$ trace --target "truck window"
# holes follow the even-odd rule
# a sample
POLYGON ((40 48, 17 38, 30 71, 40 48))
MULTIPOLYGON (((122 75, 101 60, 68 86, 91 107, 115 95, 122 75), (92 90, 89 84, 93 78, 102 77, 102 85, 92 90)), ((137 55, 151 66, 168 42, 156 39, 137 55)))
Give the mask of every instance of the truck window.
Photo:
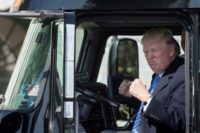
MULTIPOLYGON (((130 107, 132 107, 131 103, 129 103, 130 99, 125 99, 118 94, 118 87, 123 79, 127 78, 131 80, 138 78, 142 79, 147 85, 147 87, 149 87, 151 82, 151 77, 153 73, 146 61, 141 43, 141 40, 142 36, 135 35, 129 36, 125 36, 120 35, 122 36, 110 36, 107 41, 105 50, 100 68, 100 69, 97 81, 103 83, 112 88, 108 88, 112 90, 111 92, 109 89, 108 94, 109 98, 113 99, 118 102, 122 104, 118 111, 121 117, 118 117, 117 124, 118 127, 123 127, 124 120, 127 120, 131 118, 131 117, 135 112, 135 105, 131 110, 133 111, 130 111, 130 107), (112 47, 117 44, 117 45, 116 49, 112 47), (110 54, 111 56, 112 59, 108 59, 110 54), (115 50, 116 51, 111 51, 111 50, 115 50)), ((179 43, 180 45, 181 40, 180 35, 176 35, 175 38, 179 43)), ((185 53, 184 52, 181 48, 181 54, 185 53)))
POLYGON ((30 107, 34 105, 38 94, 40 90, 39 89, 41 85, 42 80, 44 79, 46 75, 45 68, 47 62, 48 62, 47 58, 50 47, 49 42, 50 44, 51 26, 49 25, 44 25, 37 20, 33 20, 31 23, 26 36, 26 40, 24 42, 17 64, 13 73, 5 94, 5 101, 1 105, 2 108, 21 109, 25 109, 30 107))
POLYGON ((84 37, 84 29, 80 28, 77 28, 76 31, 76 51, 75 52, 76 56, 75 54, 76 59, 75 57, 76 61, 75 59, 76 63, 77 64, 80 52, 82 44, 84 40, 83 41, 84 37))
POLYGON ((6 89, 12 73, 16 63, 21 47, 22 43, 27 31, 30 20, 26 19, 15 18, 9 17, 0 17, 0 59, 0 94, 4 94, 6 89))
MULTIPOLYGON (((148 65, 145 59, 144 55, 142 51, 141 40, 142 36, 138 36, 132 35, 134 36, 118 36, 119 40, 125 38, 127 38, 135 40, 137 44, 138 50, 137 48, 138 55, 131 58, 134 58, 136 64, 134 66, 133 70, 132 70, 125 68, 125 66, 117 66, 118 72, 122 72, 122 68, 123 70, 127 69, 126 70, 125 72, 131 74, 129 73, 133 73, 130 75, 136 75, 140 78, 142 79, 147 83, 149 83, 151 79, 151 74, 152 72, 148 66, 148 65), (139 71, 139 68, 143 68, 141 69, 139 71), (149 76, 147 76, 148 74, 149 76), (137 60, 139 61, 136 61, 137 60), (127 72, 128 71, 130 72, 127 72), (133 74, 134 73, 136 74, 133 74)), ((107 40, 106 47, 102 61, 100 68, 100 69, 97 81, 102 83, 107 84, 107 76, 109 75, 108 72, 109 63, 108 65, 109 56, 108 58, 109 54, 109 53, 113 43, 112 43, 114 36, 112 36, 107 40)), ((123 52, 121 51, 120 53, 122 54, 123 52)), ((124 65, 126 64, 122 63, 120 63, 124 65)), ((110 69, 114 69, 116 68, 112 68, 110 69)), ((118 56, 123 56, 121 55, 120 55, 118 56)), ((120 58, 121 57, 117 58, 120 59, 120 58)), ((119 49, 120 51, 120 48, 119 49)))
POLYGON ((57 53, 56 51, 57 55, 57 63, 56 61, 57 65, 56 63, 58 74, 59 79, 60 81, 62 87, 63 85, 63 42, 62 44, 63 40, 63 23, 58 23, 56 24, 57 34, 57 53))
MULTIPOLYGON (((141 40, 142 36, 133 35, 131 36, 118 36, 119 39, 127 38, 136 40, 138 48, 138 67, 142 69, 138 70, 137 70, 139 75, 138 76, 139 78, 144 80, 145 83, 147 83, 147 87, 150 86, 151 76, 152 72, 147 63, 142 49, 141 40)), ((101 83, 107 84, 107 78, 106 78, 108 74, 108 67, 109 53, 112 46, 112 44, 113 38, 116 36, 110 36, 107 41, 105 50, 102 61, 99 72, 97 80, 99 82, 103 82, 101 83)), ((181 45, 181 36, 179 35, 175 35, 174 37, 181 45)), ((121 70, 126 68, 121 68, 121 66, 118 66, 118 72, 123 71, 121 70)), ((183 49, 181 47, 181 55, 185 54, 184 53, 183 49)))

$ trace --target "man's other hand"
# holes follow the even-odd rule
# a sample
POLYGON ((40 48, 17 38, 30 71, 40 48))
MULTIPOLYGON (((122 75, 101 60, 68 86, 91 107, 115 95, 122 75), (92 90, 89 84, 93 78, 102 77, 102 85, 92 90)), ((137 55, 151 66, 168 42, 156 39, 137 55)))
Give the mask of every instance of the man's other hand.
POLYGON ((129 88, 131 84, 131 81, 126 79, 122 81, 118 89, 119 94, 123 95, 127 97, 131 97, 132 96, 129 92, 129 88))

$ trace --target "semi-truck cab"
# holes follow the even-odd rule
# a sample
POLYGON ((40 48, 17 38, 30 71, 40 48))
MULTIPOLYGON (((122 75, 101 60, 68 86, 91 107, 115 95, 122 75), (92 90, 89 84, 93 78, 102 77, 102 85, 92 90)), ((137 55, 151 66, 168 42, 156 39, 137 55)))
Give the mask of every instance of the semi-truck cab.
POLYGON ((126 132, 131 131, 133 124, 140 102, 134 98, 128 98, 118 93, 118 88, 123 79, 133 80, 139 78, 150 85, 152 73, 145 59, 141 43, 141 39, 144 32, 148 29, 156 27, 165 27, 171 30, 176 40, 181 44, 181 35, 184 31, 184 41, 185 45, 182 50, 185 60, 185 116, 186 120, 185 129, 185 133, 200 133, 200 129, 198 125, 200 122, 199 116, 200 82, 200 56, 199 37, 200 29, 199 24, 200 2, 193 0, 177 0, 173 1, 169 0, 162 1, 158 0, 152 2, 143 0, 110 0, 105 2, 101 0, 78 0, 74 1, 70 0, 30 0, 20 1, 16 0, 8 12, 0 12, 0 17, 7 18, 17 18, 30 23, 15 65, 11 76, 8 80, 8 84, 5 90, 1 91, 0 100, 0 132, 15 133, 103 133, 111 131, 126 132))

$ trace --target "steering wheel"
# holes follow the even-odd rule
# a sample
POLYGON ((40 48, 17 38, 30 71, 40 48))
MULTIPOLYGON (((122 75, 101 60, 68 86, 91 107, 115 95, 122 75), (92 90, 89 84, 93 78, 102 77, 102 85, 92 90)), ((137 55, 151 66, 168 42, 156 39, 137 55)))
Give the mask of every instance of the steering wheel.
POLYGON ((120 105, 120 104, 108 98, 104 97, 101 95, 95 92, 91 91, 92 90, 96 91, 101 90, 96 88, 102 87, 106 86, 104 84, 95 82, 96 83, 83 83, 85 84, 81 83, 78 83, 77 87, 78 86, 77 88, 76 86, 76 91, 81 93, 92 98, 104 103, 106 103, 114 107, 119 107, 120 105))

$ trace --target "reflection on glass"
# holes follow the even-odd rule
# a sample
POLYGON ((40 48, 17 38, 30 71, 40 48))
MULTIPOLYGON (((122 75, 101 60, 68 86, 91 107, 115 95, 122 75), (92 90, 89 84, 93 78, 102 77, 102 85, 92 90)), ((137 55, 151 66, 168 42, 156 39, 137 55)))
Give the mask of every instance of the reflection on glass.
POLYGON ((41 82, 45 77, 47 72, 44 71, 46 64, 47 60, 47 56, 49 52, 50 44, 51 26, 49 25, 44 25, 36 20, 35 20, 31 22, 31 23, 25 40, 14 71, 5 94, 5 101, 1 104, 1 108, 13 108, 15 109, 20 108, 22 109, 31 107, 35 102, 39 92, 41 88, 41 82))
POLYGON ((116 66, 118 66, 117 70, 118 68, 118 73, 119 75, 130 76, 136 77, 138 74, 138 55, 137 44, 134 40, 128 39, 122 39, 124 40, 120 40, 118 47, 118 65, 116 66))
POLYGON ((57 59, 57 65, 56 63, 58 73, 58 77, 60 81, 62 88, 63 86, 63 42, 62 44, 63 40, 63 35, 62 37, 63 33, 63 23, 59 23, 56 25, 57 35, 57 57, 56 61, 57 59))
POLYGON ((23 41, 29 25, 30 21, 29 19, 18 18, 6 16, 7 17, 0 17, 0 94, 4 94, 7 87, 12 73, 16 63, 19 52, 20 48, 21 50, 22 43, 23 41))

